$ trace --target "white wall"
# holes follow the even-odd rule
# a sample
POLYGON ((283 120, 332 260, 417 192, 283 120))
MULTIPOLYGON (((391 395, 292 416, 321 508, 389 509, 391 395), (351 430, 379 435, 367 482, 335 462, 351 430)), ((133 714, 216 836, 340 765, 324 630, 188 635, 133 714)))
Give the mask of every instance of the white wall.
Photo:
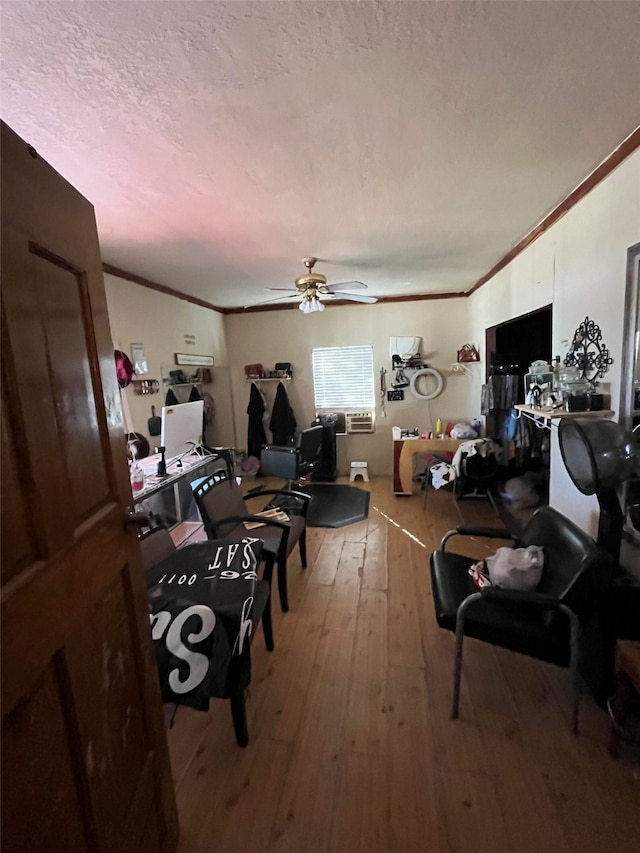
MULTIPOLYGON (((640 240, 640 152, 636 151, 548 231, 470 298, 470 323, 472 337, 484 345, 484 329, 553 302, 552 353, 564 357, 577 326, 588 316, 601 327, 603 343, 609 348, 614 361, 606 375, 603 389, 611 392, 612 406, 617 412, 620 399, 626 263, 627 248, 640 240)), ((550 503, 593 535, 596 531, 599 512, 596 499, 584 496, 572 485, 562 462, 554 429, 552 440, 550 503)))
MULTIPOLYGON (((235 438, 223 317, 220 313, 107 274, 104 279, 113 343, 130 356, 130 343, 144 343, 149 371, 143 378, 158 379, 161 383, 161 365, 165 364, 175 370, 174 353, 187 352, 214 356, 213 383, 204 387, 213 397, 216 403, 216 415, 213 425, 207 431, 207 439, 211 444, 233 446, 235 438), (185 344, 185 335, 195 335, 195 345, 185 344)), ((149 437, 147 422, 154 405, 158 416, 165 400, 166 388, 153 395, 137 395, 130 384, 124 391, 129 404, 134 431, 141 433, 157 444, 159 439, 149 437)), ((182 368, 189 375, 197 368, 182 368)))
MULTIPOLYGON (((275 362, 290 361, 294 366, 294 379, 286 387, 299 427, 307 426, 315 416, 311 356, 312 348, 361 344, 373 344, 377 384, 381 367, 387 368, 387 387, 391 386, 394 377, 389 350, 389 338, 394 335, 423 337, 422 355, 429 366, 446 371, 455 360, 457 349, 471 340, 469 333, 468 300, 463 298, 385 304, 328 306, 324 312, 304 315, 295 307, 289 310, 227 315, 225 321, 229 361, 231 368, 238 446, 246 448, 247 408, 250 390, 242 369, 246 364, 261 363, 265 369, 273 369, 275 362)), ((376 413, 376 429, 373 435, 352 435, 338 437, 338 465, 340 473, 346 473, 351 460, 367 461, 372 475, 390 475, 392 471, 392 450, 391 427, 418 428, 423 431, 433 430, 438 416, 446 421, 468 420, 479 416, 482 365, 471 365, 474 377, 461 374, 446 376, 443 392, 430 402, 417 400, 406 388, 403 402, 386 402, 387 417, 383 418, 379 398, 376 413)), ((273 385, 264 385, 271 400, 276 390, 273 385)))

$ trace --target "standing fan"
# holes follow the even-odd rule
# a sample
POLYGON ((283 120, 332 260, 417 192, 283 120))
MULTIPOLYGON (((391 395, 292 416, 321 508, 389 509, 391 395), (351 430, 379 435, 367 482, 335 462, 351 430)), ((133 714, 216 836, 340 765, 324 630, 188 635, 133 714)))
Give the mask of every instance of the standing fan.
POLYGON ((594 417, 561 418, 559 429, 559 444, 563 460, 572 482, 585 495, 596 495, 600 506, 600 515, 597 542, 618 561, 620 553, 624 517, 617 491, 618 487, 633 475, 635 446, 632 435, 615 422, 594 417))

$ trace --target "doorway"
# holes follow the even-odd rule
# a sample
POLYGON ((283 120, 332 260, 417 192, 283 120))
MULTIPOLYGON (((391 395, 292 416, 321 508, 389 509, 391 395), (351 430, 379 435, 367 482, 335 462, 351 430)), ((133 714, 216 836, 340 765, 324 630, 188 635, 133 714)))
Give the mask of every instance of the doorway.
POLYGON ((509 527, 519 528, 538 504, 547 503, 550 471, 550 436, 548 430, 538 428, 530 421, 523 418, 515 424, 511 415, 514 405, 525 401, 524 377, 532 363, 539 360, 552 361, 552 306, 548 305, 486 330, 486 382, 502 391, 491 395, 495 405, 486 412, 486 434, 500 442, 504 448, 500 479, 504 485, 501 490, 502 498, 503 518, 509 527), (514 498, 510 504, 511 491, 514 498))

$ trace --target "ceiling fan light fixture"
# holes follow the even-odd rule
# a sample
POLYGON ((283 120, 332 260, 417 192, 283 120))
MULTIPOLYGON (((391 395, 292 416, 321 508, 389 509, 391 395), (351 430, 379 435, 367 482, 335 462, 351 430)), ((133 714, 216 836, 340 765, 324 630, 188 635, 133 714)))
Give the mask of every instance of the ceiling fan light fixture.
POLYGON ((299 309, 306 314, 318 311, 324 311, 325 307, 317 296, 305 296, 299 306, 299 309))

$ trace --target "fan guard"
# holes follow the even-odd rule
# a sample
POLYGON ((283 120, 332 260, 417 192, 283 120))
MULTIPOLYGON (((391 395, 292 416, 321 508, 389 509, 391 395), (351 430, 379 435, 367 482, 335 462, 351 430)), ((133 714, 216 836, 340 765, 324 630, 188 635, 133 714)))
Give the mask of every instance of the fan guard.
POLYGON ((561 455, 570 478, 578 490, 585 495, 596 495, 601 508, 597 542, 617 560, 619 557, 624 517, 616 489, 633 474, 635 446, 631 435, 618 423, 598 418, 578 417, 561 419, 558 434, 561 455))

